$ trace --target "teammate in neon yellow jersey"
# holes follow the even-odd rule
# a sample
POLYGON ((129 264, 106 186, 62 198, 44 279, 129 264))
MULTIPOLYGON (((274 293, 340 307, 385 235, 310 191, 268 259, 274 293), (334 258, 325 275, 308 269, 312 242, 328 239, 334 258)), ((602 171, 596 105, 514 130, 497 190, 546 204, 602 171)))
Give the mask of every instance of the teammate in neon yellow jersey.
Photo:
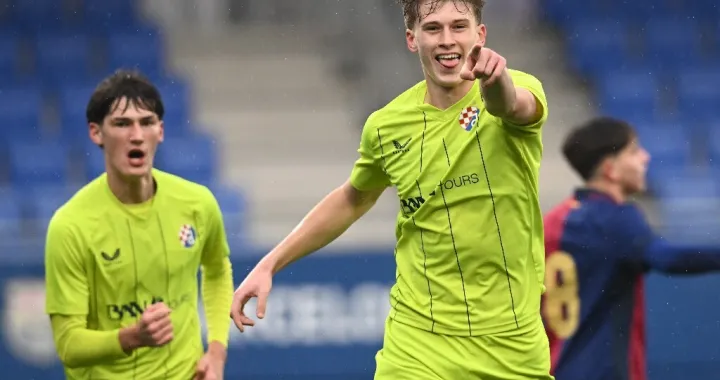
POLYGON ((228 246, 220 210, 212 193, 205 187, 153 168, 154 153, 163 139, 163 103, 156 87, 137 73, 119 71, 99 84, 88 104, 87 115, 90 139, 104 150, 106 173, 89 183, 57 210, 50 222, 47 236, 45 262, 46 274, 46 311, 50 317, 56 346, 68 379, 126 379, 209 380, 222 378, 229 332, 228 317, 232 297, 233 281, 228 246), (208 324, 208 351, 204 353, 198 309, 197 273, 202 268, 202 293, 208 324))
POLYGON ((255 324, 242 310, 251 297, 258 297, 257 318, 263 318, 273 275, 293 262, 330 243, 371 208, 385 188, 396 187, 401 208, 397 217, 396 246, 397 279, 390 296, 392 306, 386 325, 383 348, 377 354, 376 380, 483 379, 551 379, 549 348, 539 311, 544 279, 543 225, 538 196, 538 173, 542 152, 541 131, 549 113, 542 85, 533 75, 507 69, 504 57, 485 47, 486 28, 481 22, 483 0, 403 0, 408 48, 419 55, 426 78, 368 117, 361 139, 359 155, 349 180, 322 200, 279 245, 264 257, 236 290, 231 312, 238 329, 255 324))

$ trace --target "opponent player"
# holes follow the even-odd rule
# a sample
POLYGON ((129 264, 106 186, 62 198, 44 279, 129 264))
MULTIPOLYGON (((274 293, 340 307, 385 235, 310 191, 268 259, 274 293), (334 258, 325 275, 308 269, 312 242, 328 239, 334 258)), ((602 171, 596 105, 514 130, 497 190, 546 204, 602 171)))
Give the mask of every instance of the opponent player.
POLYGON ((646 169, 650 158, 638 141, 632 127, 623 121, 607 118, 596 118, 573 130, 565 140, 561 150, 572 167, 586 182, 584 187, 576 191, 574 197, 564 202, 548 213, 545 219, 546 273, 546 291, 542 309, 550 341, 554 376, 559 380, 646 380, 644 318, 643 275, 649 269, 670 273, 695 273, 720 270, 720 247, 675 247, 655 236, 638 208, 627 200, 629 196, 644 190, 646 169))
POLYGON ((504 57, 485 47, 487 29, 481 22, 483 1, 404 0, 402 4, 405 18, 407 47, 419 55, 425 79, 370 116, 363 130, 358 158, 349 180, 322 200, 291 233, 257 265, 236 291, 231 314, 238 328, 255 323, 242 312, 245 304, 252 297, 258 296, 257 318, 263 318, 273 275, 293 262, 333 241, 372 207, 386 187, 396 187, 401 208, 397 218, 397 280, 391 292, 392 309, 387 321, 383 348, 378 353, 375 379, 551 379, 548 343, 539 313, 544 274, 542 218, 538 198, 538 170, 542 153, 541 128, 547 117, 546 97, 540 82, 529 74, 507 69, 504 57))
POLYGON ((47 299, 46 310, 50 317, 56 346, 68 379, 163 379, 222 379, 229 329, 228 320, 233 288, 229 251, 220 210, 214 197, 207 188, 152 168, 157 147, 163 140, 163 102, 156 87, 136 72, 118 71, 99 84, 88 103, 87 116, 91 141, 104 150, 106 173, 89 183, 57 210, 50 222, 47 237, 45 262, 47 299), (202 293, 208 324, 208 351, 204 354, 198 310, 198 289, 197 272, 202 267, 202 293))

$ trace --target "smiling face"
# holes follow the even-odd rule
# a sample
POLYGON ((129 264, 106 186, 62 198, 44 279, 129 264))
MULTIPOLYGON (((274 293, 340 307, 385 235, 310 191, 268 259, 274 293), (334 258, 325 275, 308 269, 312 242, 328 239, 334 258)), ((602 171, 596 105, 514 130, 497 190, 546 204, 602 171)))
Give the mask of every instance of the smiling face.
POLYGON ((426 80, 444 88, 451 88, 457 86, 464 81, 460 77, 460 72, 468 54, 476 43, 485 44, 486 27, 479 22, 473 3, 469 1, 455 1, 421 0, 414 15, 415 20, 409 25, 406 34, 406 39, 409 50, 418 54, 425 74, 426 80))

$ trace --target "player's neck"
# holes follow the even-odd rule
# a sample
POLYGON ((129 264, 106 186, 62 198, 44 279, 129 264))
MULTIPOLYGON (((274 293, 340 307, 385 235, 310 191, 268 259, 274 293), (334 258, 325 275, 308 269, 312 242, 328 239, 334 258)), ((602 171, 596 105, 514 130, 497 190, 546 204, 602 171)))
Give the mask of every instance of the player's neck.
POLYGON ((445 87, 437 85, 432 80, 426 79, 427 86, 427 90, 424 101, 432 106, 441 110, 444 110, 452 106, 462 99, 473 87, 474 82, 470 81, 463 81, 459 85, 451 87, 445 87))
POLYGON ((155 192, 155 187, 153 178, 151 173, 141 177, 130 178, 123 178, 119 175, 113 175, 108 173, 107 178, 109 187, 111 191, 120 202, 126 204, 138 204, 143 203, 151 199, 155 192))
POLYGON ((619 186, 605 182, 601 181, 591 181, 586 184, 587 188, 600 192, 609 196, 617 203, 623 203, 626 201, 627 197, 623 190, 619 186))

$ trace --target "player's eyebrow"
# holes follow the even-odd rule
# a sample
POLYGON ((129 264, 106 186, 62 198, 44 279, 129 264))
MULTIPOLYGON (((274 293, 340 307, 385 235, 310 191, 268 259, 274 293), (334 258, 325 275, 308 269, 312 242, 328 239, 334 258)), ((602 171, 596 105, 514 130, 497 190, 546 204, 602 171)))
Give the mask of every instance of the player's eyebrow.
MULTIPOLYGON (((135 119, 128 117, 122 116, 118 116, 120 117, 115 117, 111 119, 112 124, 113 123, 121 123, 119 122, 128 123, 132 123, 135 119)), ((139 118, 140 123, 145 123, 152 122, 156 120, 156 116, 152 115, 148 115, 150 116, 146 116, 139 118)))
MULTIPOLYGON (((438 26, 442 24, 441 22, 433 20, 434 21, 429 21, 421 23, 421 27, 434 26, 438 26)), ((459 19, 456 19, 451 21, 449 24, 453 24, 466 23, 470 22, 470 18, 463 18, 459 19)))

